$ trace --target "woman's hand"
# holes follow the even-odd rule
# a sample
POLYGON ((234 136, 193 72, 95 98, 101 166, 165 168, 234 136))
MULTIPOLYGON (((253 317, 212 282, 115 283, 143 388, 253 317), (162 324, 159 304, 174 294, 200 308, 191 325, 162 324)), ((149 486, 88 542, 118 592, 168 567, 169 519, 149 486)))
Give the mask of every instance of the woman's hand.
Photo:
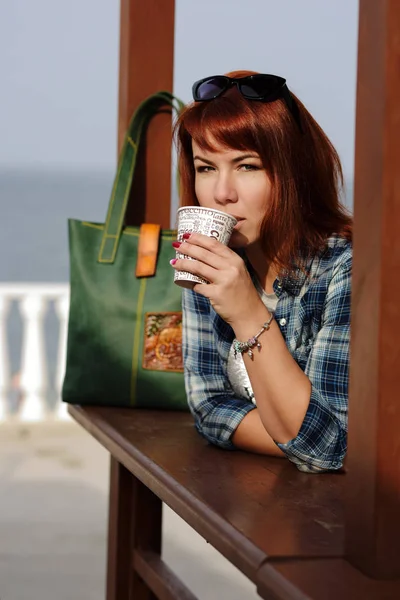
POLYGON ((255 313, 265 314, 265 308, 252 281, 242 258, 229 248, 214 238, 193 232, 179 247, 179 252, 197 260, 177 259, 172 265, 176 270, 186 271, 203 278, 210 282, 209 284, 195 284, 194 291, 209 299, 216 312, 234 328, 255 313))

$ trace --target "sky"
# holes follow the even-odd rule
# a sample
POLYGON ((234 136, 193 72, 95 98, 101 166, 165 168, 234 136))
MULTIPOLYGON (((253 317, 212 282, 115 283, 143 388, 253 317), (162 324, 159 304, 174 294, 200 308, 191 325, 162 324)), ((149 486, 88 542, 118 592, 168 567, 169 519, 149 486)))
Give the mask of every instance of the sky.
MULTIPOLYGON (((34 0, 13 0, 0 3, 0 169, 26 169, 76 171, 113 171, 116 159, 118 72, 119 0, 34 0)), ((353 171, 358 11, 358 0, 176 0, 174 92, 185 101, 190 101, 193 80, 242 68, 284 76, 289 86, 299 97, 324 129, 338 150, 347 177, 352 179, 353 171)))

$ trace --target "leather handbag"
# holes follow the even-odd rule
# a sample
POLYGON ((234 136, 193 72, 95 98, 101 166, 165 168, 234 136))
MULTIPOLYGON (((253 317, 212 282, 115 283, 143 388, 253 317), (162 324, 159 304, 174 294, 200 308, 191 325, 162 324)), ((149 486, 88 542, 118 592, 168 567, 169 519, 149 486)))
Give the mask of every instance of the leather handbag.
POLYGON ((169 261, 176 256, 171 244, 176 237, 176 230, 163 230, 156 224, 144 224, 140 227, 123 225, 134 175, 137 153, 143 130, 151 117, 167 104, 178 110, 184 105, 168 92, 160 92, 149 97, 140 105, 133 116, 126 134, 119 161, 105 224, 69 220, 70 286, 71 295, 68 330, 66 375, 63 384, 62 399, 72 404, 188 410, 183 378, 181 290, 173 281, 173 274, 169 261))

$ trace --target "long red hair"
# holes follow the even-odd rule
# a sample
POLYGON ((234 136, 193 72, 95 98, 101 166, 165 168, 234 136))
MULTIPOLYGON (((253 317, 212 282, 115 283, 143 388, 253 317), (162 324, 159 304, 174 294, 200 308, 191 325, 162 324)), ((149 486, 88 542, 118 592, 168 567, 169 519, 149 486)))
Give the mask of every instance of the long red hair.
MULTIPOLYGON (((205 150, 213 151, 212 142, 233 149, 254 151, 258 153, 272 183, 271 199, 261 226, 261 244, 267 260, 282 269, 291 270, 294 263, 299 264, 299 258, 308 259, 326 246, 326 238, 333 234, 352 240, 352 218, 339 199, 343 186, 343 174, 339 157, 334 147, 319 125, 296 96, 291 94, 298 107, 301 125, 301 130, 282 99, 267 103, 245 100, 234 86, 221 96, 209 102, 196 102, 189 105, 182 112, 175 127, 178 148, 181 206, 198 205, 195 193, 195 171, 193 162, 192 139, 205 150)), ((227 74, 232 77, 242 77, 256 73, 250 71, 235 71, 227 74)))

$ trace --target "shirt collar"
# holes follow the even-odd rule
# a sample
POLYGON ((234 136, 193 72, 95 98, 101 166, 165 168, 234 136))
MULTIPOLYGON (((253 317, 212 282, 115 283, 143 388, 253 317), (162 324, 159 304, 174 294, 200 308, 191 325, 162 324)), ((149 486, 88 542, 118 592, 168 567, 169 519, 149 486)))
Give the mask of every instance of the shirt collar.
POLYGON ((298 296, 307 278, 310 278, 312 271, 314 276, 329 267, 333 258, 339 253, 342 252, 344 247, 349 243, 346 239, 341 237, 336 234, 327 238, 325 247, 321 248, 314 256, 299 261, 299 264, 293 263, 293 268, 289 271, 284 272, 277 281, 277 289, 284 289, 290 294, 294 296, 298 296))
MULTIPOLYGON (((309 260, 305 262, 302 269, 299 265, 294 264, 292 269, 284 272, 276 279, 273 285, 274 292, 279 297, 284 290, 291 295, 295 296, 299 295, 302 287, 310 271, 313 258, 309 260)), ((244 260, 250 274, 254 281, 258 281, 257 275, 244 250, 240 249, 238 253, 244 260)))
POLYGON ((275 293, 280 295, 283 290, 293 296, 298 296, 302 288, 307 277, 308 273, 307 269, 303 270, 296 266, 292 271, 283 273, 276 279, 273 285, 275 293))
MULTIPOLYGON (((274 292, 279 297, 284 291, 293 296, 298 296, 307 278, 311 276, 311 271, 317 268, 315 264, 313 269, 313 264, 316 259, 318 260, 318 268, 323 270, 330 262, 337 252, 343 251, 343 247, 350 242, 336 234, 332 234, 326 241, 326 246, 323 248, 312 257, 298 261, 298 263, 293 263, 292 269, 282 272, 273 285, 274 292)), ((236 251, 244 260, 251 276, 255 280, 257 280, 257 276, 243 248, 236 251)))

